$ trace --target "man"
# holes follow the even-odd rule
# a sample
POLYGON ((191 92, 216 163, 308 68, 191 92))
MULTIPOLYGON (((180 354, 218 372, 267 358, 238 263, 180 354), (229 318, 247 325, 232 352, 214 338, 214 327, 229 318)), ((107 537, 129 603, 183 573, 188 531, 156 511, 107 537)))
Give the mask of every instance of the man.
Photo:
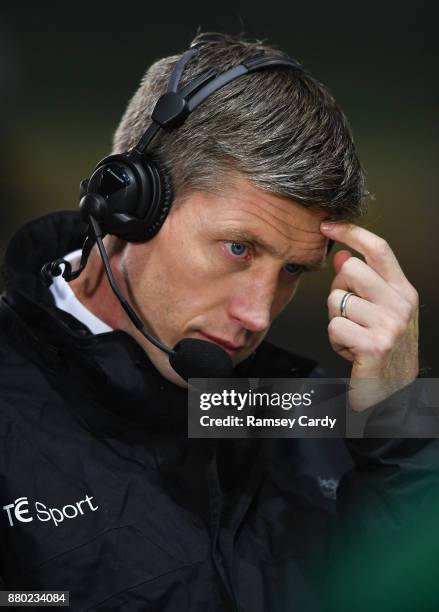
MULTIPOLYGON (((160 131, 146 153, 172 183, 173 197, 170 211, 146 242, 109 230, 104 242, 114 282, 129 305, 116 296, 97 248, 91 250, 87 265, 79 260, 85 231, 76 212, 55 213, 23 227, 9 245, 5 260, 6 292, 2 300, 1 390, 2 474, 1 571, 6 589, 69 590, 72 610, 297 610, 322 609, 321 584, 317 562, 325 558, 338 529, 334 498, 337 480, 345 473, 337 495, 343 512, 358 511, 358 492, 369 487, 400 503, 399 479, 388 482, 385 466, 395 465, 409 477, 424 444, 402 449, 397 441, 359 441, 346 447, 342 440, 188 440, 186 380, 161 348, 148 341, 148 334, 168 348, 190 338, 221 347, 231 359, 235 376, 304 377, 315 375, 317 364, 262 341, 272 322, 292 299, 302 275, 323 265, 330 239, 362 253, 365 261, 341 250, 334 258, 335 277, 328 300, 330 341, 335 351, 352 363, 352 406, 359 411, 403 389, 417 377, 417 296, 385 240, 347 221, 362 211, 365 184, 345 117, 327 90, 301 68, 292 65, 258 71, 235 79, 210 95, 174 129, 160 131), (82 274, 55 277, 47 289, 41 284, 40 269, 47 261, 59 262, 46 270, 56 271, 61 257, 82 274), (392 381, 371 399, 356 391, 355 383, 366 378, 392 381), (352 462, 362 462, 361 477, 352 462)), ((113 154, 137 150, 157 100, 177 77, 179 56, 157 61, 148 71, 116 131, 113 154)), ((212 67, 219 73, 264 54, 285 57, 266 46, 223 35, 196 38, 196 52, 185 56, 180 88, 189 87, 212 67)), ((92 191, 93 176, 83 189, 82 211, 102 254, 99 227, 114 211, 101 214, 107 200, 92 191)), ((364 507, 365 524, 388 504, 379 497, 374 507, 364 507)), ((120 182, 117 166, 106 168, 99 185, 110 176, 120 182)))

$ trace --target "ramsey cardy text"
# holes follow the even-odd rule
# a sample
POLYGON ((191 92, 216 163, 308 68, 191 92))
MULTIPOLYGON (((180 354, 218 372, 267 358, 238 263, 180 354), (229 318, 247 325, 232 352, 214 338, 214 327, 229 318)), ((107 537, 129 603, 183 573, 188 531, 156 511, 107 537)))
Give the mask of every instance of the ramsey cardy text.
POLYGON ((337 419, 327 416, 320 418, 313 418, 303 415, 297 418, 258 418, 252 415, 246 415, 246 417, 241 417, 230 415, 223 417, 210 417, 207 415, 200 416, 200 424, 204 427, 261 427, 284 428, 292 429, 295 427, 323 427, 331 429, 335 426, 337 419))

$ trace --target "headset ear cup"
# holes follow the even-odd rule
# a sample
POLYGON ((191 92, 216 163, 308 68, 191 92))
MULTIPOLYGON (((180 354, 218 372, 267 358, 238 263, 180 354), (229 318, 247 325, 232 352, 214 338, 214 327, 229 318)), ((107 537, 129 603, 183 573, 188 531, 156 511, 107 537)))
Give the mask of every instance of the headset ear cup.
POLYGON ((157 159, 147 159, 144 163, 146 172, 151 183, 151 197, 149 201, 141 203, 140 208, 143 209, 138 211, 139 217, 143 217, 145 221, 142 228, 137 235, 127 238, 134 242, 140 242, 149 240, 157 234, 165 221, 171 207, 173 194, 171 177, 162 164, 157 159))
POLYGON ((96 167, 91 177, 81 183, 81 190, 83 214, 91 213, 85 207, 84 191, 89 200, 99 198, 104 205, 100 221, 104 233, 112 234, 131 242, 143 242, 152 238, 159 230, 167 217, 172 201, 172 190, 171 179, 165 168, 159 161, 130 153, 116 154, 103 159, 96 167))

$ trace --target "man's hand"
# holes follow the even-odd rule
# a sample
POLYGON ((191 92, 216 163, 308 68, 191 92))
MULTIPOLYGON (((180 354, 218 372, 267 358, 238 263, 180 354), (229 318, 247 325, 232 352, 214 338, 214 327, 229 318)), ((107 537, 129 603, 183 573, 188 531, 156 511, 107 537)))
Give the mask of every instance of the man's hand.
POLYGON ((418 351, 418 293, 406 278, 393 252, 386 241, 369 231, 353 224, 342 222, 332 223, 324 222, 321 226, 322 235, 353 248, 365 257, 365 261, 344 250, 336 253, 333 262, 336 275, 333 281, 328 299, 329 321, 328 329, 330 342, 333 348, 339 355, 352 362, 350 404, 353 409, 361 410, 383 399, 415 379, 419 372, 418 351), (341 315, 341 303, 346 292, 354 293, 346 300, 345 317, 341 315), (375 384, 366 382, 361 386, 360 379, 375 379, 375 384))

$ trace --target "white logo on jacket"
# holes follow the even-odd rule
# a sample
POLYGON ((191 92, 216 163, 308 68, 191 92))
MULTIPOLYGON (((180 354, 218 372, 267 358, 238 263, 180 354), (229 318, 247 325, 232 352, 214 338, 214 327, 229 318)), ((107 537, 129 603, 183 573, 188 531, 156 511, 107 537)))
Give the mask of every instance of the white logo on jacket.
POLYGON ((33 507, 35 512, 31 514, 30 504, 27 497, 19 497, 12 503, 5 505, 2 509, 7 513, 9 524, 12 528, 17 522, 28 523, 35 519, 43 522, 52 521, 56 527, 66 519, 72 519, 87 512, 95 512, 99 507, 92 505, 93 496, 86 495, 85 498, 71 504, 65 504, 62 508, 50 507, 39 501, 34 502, 33 507))

